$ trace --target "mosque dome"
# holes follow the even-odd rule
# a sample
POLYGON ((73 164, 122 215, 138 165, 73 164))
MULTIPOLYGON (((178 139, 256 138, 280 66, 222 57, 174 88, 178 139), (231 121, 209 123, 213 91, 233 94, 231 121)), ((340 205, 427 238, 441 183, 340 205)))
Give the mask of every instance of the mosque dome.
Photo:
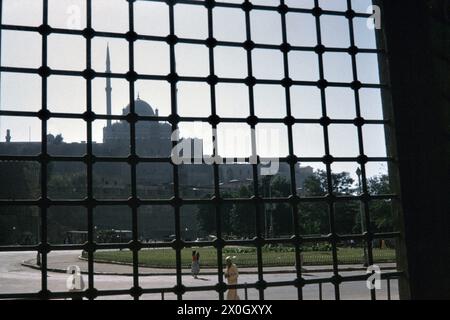
MULTIPOLYGON (((135 106, 135 113, 140 116, 155 116, 154 110, 152 108, 148 103, 138 97, 134 104, 135 106)), ((130 105, 126 105, 128 106, 123 109, 123 115, 129 114, 130 110, 130 105)))

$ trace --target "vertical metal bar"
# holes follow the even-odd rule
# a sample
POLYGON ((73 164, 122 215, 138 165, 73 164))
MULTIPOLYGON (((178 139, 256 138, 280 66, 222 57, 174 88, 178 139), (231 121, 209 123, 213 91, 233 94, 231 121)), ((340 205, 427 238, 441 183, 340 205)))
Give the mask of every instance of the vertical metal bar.
MULTIPOLYGON (((131 191, 131 195, 132 227, 132 239, 133 247, 132 245, 133 265, 133 296, 134 300, 139 300, 140 295, 139 278, 139 251, 138 247, 139 243, 138 238, 138 218, 137 175, 136 168, 137 164, 136 143, 136 121, 131 121, 130 126, 130 147, 131 191)), ((128 1, 128 8, 129 28, 128 32, 129 68, 128 72, 130 108, 130 114, 134 115, 132 119, 136 119, 135 103, 135 83, 136 79, 134 75, 135 74, 134 65, 134 41, 136 40, 134 36, 134 1, 128 1)))
POLYGON ((387 280, 387 299, 390 300, 391 300, 391 281, 390 283, 391 278, 389 277, 385 280, 387 280))
POLYGON ((319 282, 319 300, 323 301, 321 300, 323 300, 323 286, 322 282, 319 282))
MULTIPOLYGON (((47 106, 47 75, 44 70, 44 75, 42 78, 42 101, 41 110, 43 115, 42 119, 41 134, 41 200, 42 202, 40 206, 41 220, 41 237, 40 241, 41 255, 41 298, 46 299, 48 298, 47 267, 47 250, 48 245, 47 240, 47 226, 48 198, 47 186, 48 162, 47 135, 47 118, 46 116, 48 111, 47 106)), ((47 33, 42 33, 42 70, 48 67, 47 62, 47 33)), ((43 22, 42 26, 48 27, 48 0, 43 0, 43 22)))
MULTIPOLYGON (((2 66, 2 55, 1 55, 3 47, 2 45, 3 39, 3 30, 4 29, 0 28, 0 66, 2 66)), ((3 1, 0 1, 0 26, 3 25, 3 1)), ((0 70, 0 112, 2 108, 1 97, 2 99, 2 85, 1 87, 2 81, 2 73, 0 70)), ((1 134, 2 136, 2 126, 1 128, 2 118, 0 114, 0 139, 2 139, 1 134)))
MULTIPOLYGON (((365 223, 366 230, 361 230, 362 234, 370 235, 371 229, 371 225, 368 201, 366 195, 368 195, 367 177, 366 174, 365 161, 362 160, 367 158, 364 153, 364 145, 362 129, 363 123, 364 122, 356 123, 358 134, 358 141, 360 157, 361 161, 360 162, 362 178, 362 198, 365 223)), ((347 0, 347 5, 348 13, 347 17, 348 21, 351 48, 356 48, 353 21, 354 17, 352 7, 352 0, 347 0)), ((368 261, 365 262, 369 265, 373 265, 373 257, 372 242, 370 237, 366 237, 364 240, 364 251, 367 247, 367 255, 368 261)), ((352 63, 352 70, 354 85, 359 83, 356 59, 357 50, 350 52, 352 63)), ((355 85, 353 86, 355 101, 357 119, 361 119, 361 113, 359 93, 359 85, 355 85)), ((375 289, 371 289, 371 299, 376 301, 376 294, 375 289)), ((366 250, 364 254, 365 257, 366 250)))
MULTIPOLYGON (((337 249, 336 237, 337 235, 335 225, 335 212, 333 190, 333 185, 331 168, 332 156, 330 152, 328 125, 326 121, 324 121, 323 128, 324 135, 325 157, 327 180, 327 185, 330 229, 331 233, 331 237, 333 264, 333 273, 334 279, 333 283, 335 290, 335 296, 336 300, 340 300, 339 279, 337 249)), ((322 116, 324 120, 329 119, 327 115, 326 98, 325 89, 327 85, 324 75, 323 50, 318 50, 319 68, 319 72, 321 84, 319 86, 321 93, 322 116)), ((320 19, 321 11, 319 4, 319 0, 314 0, 316 13, 315 16, 316 22, 317 44, 318 48, 323 47, 322 42, 320 19)))
MULTIPOLYGON (((180 210, 181 202, 179 188, 179 167, 173 164, 173 177, 174 181, 173 185, 174 191, 174 196, 175 204, 174 202, 175 231, 176 241, 175 245, 176 255, 176 294, 178 300, 182 300, 183 293, 182 290, 183 286, 182 281, 182 271, 181 250, 180 245, 182 240, 181 237, 180 214, 180 210)), ((170 71, 172 78, 170 82, 171 86, 171 104, 172 132, 178 132, 177 89, 177 83, 176 66, 175 45, 175 41, 170 41, 170 71)), ((175 3, 169 1, 169 12, 170 36, 172 39, 176 39, 175 32, 175 24, 174 9, 175 3)), ((175 146, 177 142, 173 140, 173 146, 175 146)))
MULTIPOLYGON (((257 243, 256 247, 257 253, 258 286, 259 296, 259 300, 264 300, 264 289, 262 286, 264 282, 262 256, 262 247, 263 239, 261 229, 261 221, 260 217, 261 213, 261 205, 260 201, 254 202, 255 210, 255 221, 256 225, 255 227, 257 243)), ((251 146, 252 150, 251 157, 253 177, 253 183, 254 195, 257 200, 260 196, 259 191, 257 158, 256 141, 256 135, 255 130, 256 126, 255 122, 250 124, 251 130, 251 146)), ((247 50, 247 56, 248 78, 250 81, 247 83, 249 91, 249 95, 250 117, 255 118, 254 97, 254 82, 250 80, 253 79, 252 48, 250 46, 247 50)), ((245 14, 246 36, 246 42, 251 43, 251 30, 250 13, 252 4, 249 0, 245 0, 244 4, 245 14)))
MULTIPOLYGON (((219 165, 216 160, 213 164, 214 184, 214 195, 215 199, 214 206, 216 218, 217 253, 218 284, 221 289, 224 285, 223 268, 223 252, 221 244, 223 243, 222 226, 222 211, 223 207, 219 201, 221 200, 220 189, 219 165)), ((213 19, 213 6, 207 6, 208 22, 208 38, 209 60, 209 67, 210 79, 209 83, 210 87, 211 117, 213 119, 217 119, 216 106, 216 82, 215 67, 214 48, 216 41, 214 38, 213 19)), ((211 121, 212 130, 213 152, 212 156, 215 160, 219 155, 218 148, 217 123, 215 120, 211 121)), ((219 293, 219 300, 224 300, 224 292, 220 290, 219 293)))
POLYGON ((245 282, 244 291, 245 300, 248 300, 248 286, 247 282, 245 282))
MULTIPOLYGON (((293 119, 291 107, 291 82, 289 68, 288 49, 289 45, 287 37, 287 23, 286 21, 287 7, 284 0, 280 0, 280 8, 285 8, 285 11, 280 10, 282 30, 282 37, 284 49, 283 52, 283 56, 285 83, 284 82, 285 90, 287 119, 293 119)), ((299 284, 297 288, 297 293, 299 301, 303 299, 302 272, 301 260, 300 235, 299 227, 300 227, 298 202, 291 204, 294 235, 295 235, 295 245, 296 276, 299 284)), ((294 160, 295 158, 294 150, 293 127, 293 122, 287 122, 289 155, 291 159, 289 164, 290 170, 291 189, 290 192, 292 196, 297 196, 296 168, 297 164, 294 160)))
MULTIPOLYGON (((95 244, 94 225, 94 209, 93 204, 94 200, 93 187, 93 163, 92 159, 93 155, 92 128, 92 123, 93 119, 90 119, 87 123, 87 162, 86 160, 87 168, 87 194, 88 204, 87 203, 88 222, 88 288, 91 293, 95 290, 94 279, 94 253, 93 248, 95 244)), ((86 36, 86 72, 92 69, 92 40, 90 36, 86 36)), ((89 77, 86 81, 86 96, 87 112, 92 113, 92 81, 89 77)), ((90 30, 92 27, 92 0, 86 0, 86 30, 90 30)), ((94 299, 90 294, 89 299, 94 299)))

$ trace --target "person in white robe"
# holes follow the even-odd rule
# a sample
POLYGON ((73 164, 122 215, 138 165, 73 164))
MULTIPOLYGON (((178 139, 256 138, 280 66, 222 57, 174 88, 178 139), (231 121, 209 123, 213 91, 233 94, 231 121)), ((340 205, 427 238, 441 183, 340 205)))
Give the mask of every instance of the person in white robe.
MULTIPOLYGON (((228 285, 235 285, 239 282, 238 281, 239 274, 237 266, 233 263, 232 259, 233 258, 229 256, 227 257, 226 258, 226 265, 225 278, 227 279, 228 285)), ((227 294, 227 300, 240 300, 240 299, 237 293, 237 289, 235 288, 229 288, 227 294)))

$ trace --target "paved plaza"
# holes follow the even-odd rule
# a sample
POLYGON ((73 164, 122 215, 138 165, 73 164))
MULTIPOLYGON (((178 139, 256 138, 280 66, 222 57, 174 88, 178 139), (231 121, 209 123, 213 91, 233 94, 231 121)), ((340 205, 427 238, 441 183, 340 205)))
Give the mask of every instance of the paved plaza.
MULTIPOLYGON (((0 293, 31 293, 40 291, 41 279, 41 271, 28 267, 22 263, 27 262, 32 264, 35 258, 35 252, 1 252, 0 257, 0 293)), ((95 287, 99 290, 119 290, 132 288, 133 283, 131 275, 132 271, 130 266, 95 263, 94 267, 97 273, 94 277, 95 287)), ((81 255, 81 251, 61 251, 49 253, 49 268, 55 270, 48 273, 48 287, 50 291, 61 292, 66 291, 65 284, 67 274, 53 271, 64 270, 68 265, 76 264, 81 267, 82 271, 87 271, 87 262, 77 259, 81 255)), ((172 288, 176 283, 176 278, 171 270, 144 268, 140 268, 141 275, 139 285, 143 288, 172 288)), ((341 299, 359 300, 370 299, 370 293, 364 281, 343 283, 341 287, 341 299)), ((211 269, 203 269, 199 279, 192 279, 187 269, 183 273, 183 284, 187 287, 209 286, 217 284, 217 273, 211 269)), ((265 291, 265 298, 276 300, 292 300, 297 299, 297 292, 295 287, 271 287, 265 291)), ((292 268, 269 268, 265 269, 264 279, 268 282, 293 280, 296 276, 292 268)), ((305 279, 326 278, 333 274, 324 267, 308 267, 304 274, 305 279)), ((206 291, 204 292, 187 292, 182 299, 214 300, 219 298, 216 291, 206 291)), ((241 274, 239 278, 239 283, 253 283, 257 281, 257 276, 254 269, 241 269, 241 274)), ((304 299, 311 300, 319 300, 319 285, 306 285, 303 290, 304 299)), ((322 289, 323 299, 334 300, 334 287, 330 284, 324 284, 322 289)), ((387 282, 382 280, 382 288, 377 291, 377 299, 387 300, 387 282)), ((392 299, 398 299, 398 282, 394 279, 391 283, 391 290, 392 299)), ((342 272, 342 275, 356 275, 365 274, 364 270, 356 270, 354 265, 353 270, 342 272)), ((142 295, 142 299, 155 300, 161 300, 161 294, 142 295)), ((258 299, 258 292, 253 289, 248 289, 248 299, 258 299)), ((99 299, 132 299, 128 296, 115 296, 113 297, 102 297, 99 299)), ((174 294, 165 294, 164 299, 176 299, 174 294)), ((242 299, 245 295, 242 288, 239 293, 242 299)), ((87 275, 83 276, 87 282, 87 275)))

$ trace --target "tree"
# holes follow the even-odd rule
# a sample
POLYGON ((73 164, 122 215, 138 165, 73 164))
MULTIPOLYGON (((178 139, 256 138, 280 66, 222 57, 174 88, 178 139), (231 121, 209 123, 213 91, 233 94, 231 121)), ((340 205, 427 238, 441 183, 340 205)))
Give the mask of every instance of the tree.
MULTIPOLYGON (((197 207, 197 211, 196 216, 198 225, 200 230, 207 234, 211 234, 215 232, 216 230, 216 224, 214 212, 215 212, 214 207, 214 206, 209 204, 207 205, 198 205, 197 207)), ((206 195, 205 199, 209 199, 211 197, 206 195)))
MULTIPOLYGON (((328 184, 327 171, 318 169, 310 176, 305 180, 303 188, 304 192, 307 196, 323 196, 328 194, 328 184)), ((342 172, 338 173, 331 173, 331 183, 333 192, 337 195, 348 195, 353 193, 353 185, 354 181, 348 172, 342 172)))
POLYGON ((328 207, 327 203, 323 202, 308 202, 304 203, 300 203, 298 207, 299 209, 299 223, 300 233, 306 235, 310 235, 327 234, 330 232, 329 221, 328 207))
MULTIPOLYGON (((386 232, 393 231, 397 221, 396 220, 393 214, 392 201, 390 200, 378 200, 370 202, 370 210, 372 225, 373 223, 374 232, 386 232)), ((390 184, 388 175, 382 174, 368 179, 368 189, 369 193, 375 195, 390 194, 391 192, 390 184)))
POLYGON ((62 134, 57 134, 59 135, 55 136, 54 140, 54 144, 56 145, 60 145, 62 144, 64 139, 63 138, 62 134))
MULTIPOLYGON (((12 183, 0 183, 0 199, 36 199, 39 195, 39 168, 38 164, 26 162, 18 162, 0 161, 0 175, 4 181, 8 181, 12 183)), ((20 243, 23 233, 31 234, 36 229, 31 218, 31 214, 35 208, 24 206, 4 206, 0 208, 0 243, 7 244, 20 243)))
MULTIPOLYGON (((330 233, 329 210, 327 202, 307 202, 299 204, 300 218, 300 229, 303 234, 326 234, 330 233)), ((338 233, 343 234, 351 233, 355 231, 357 219, 359 212, 359 206, 357 202, 349 202, 339 202, 335 204, 335 228, 338 233)), ((305 180, 303 187, 303 192, 304 196, 313 197, 322 197, 328 194, 328 183, 327 172, 323 170, 316 170, 313 174, 305 180)), ((332 189, 335 196, 349 195, 353 193, 353 185, 354 181, 351 177, 349 173, 345 172, 339 173, 332 173, 331 178, 332 189)))
POLYGON ((380 175, 372 177, 368 179, 368 190, 370 194, 380 195, 381 194, 390 194, 391 192, 390 183, 388 175, 384 174, 380 174, 380 175))
MULTIPOLYGON (((306 179, 303 185, 302 196, 318 198, 318 201, 303 202, 299 204, 299 226, 301 234, 312 235, 327 234, 331 232, 330 223, 329 206, 325 199, 320 202, 320 198, 328 194, 328 183, 326 170, 316 170, 311 176, 306 179)), ((222 234, 232 233, 244 237, 253 237, 255 233, 255 209, 253 205, 248 203, 236 203, 222 206, 222 234)), ((335 229, 338 234, 348 234, 361 232, 360 218, 361 214, 360 201, 337 201, 334 205, 335 229)), ((290 205, 285 203, 278 203, 270 206, 266 204, 266 211, 261 211, 261 225, 264 226, 264 214, 267 214, 268 225, 272 222, 273 235, 285 235, 292 234, 293 228, 292 210, 290 205)), ((261 179, 259 191, 262 196, 276 198, 290 196, 290 182, 281 176, 273 177, 266 176, 261 179)), ((390 201, 371 201, 371 215, 377 230, 385 230, 392 227, 393 223, 392 218, 390 201)), ((332 173, 332 182, 333 194, 337 197, 354 194, 354 181, 348 172, 332 173)), ((216 229, 214 206, 199 206, 197 217, 201 229, 207 233, 214 233, 216 229)), ((368 186, 370 194, 385 194, 390 193, 388 176, 378 176, 368 180, 368 186)), ((229 197, 248 198, 252 195, 252 185, 242 187, 234 194, 229 194, 229 197)))
MULTIPOLYGON (((52 199, 82 199, 86 197, 87 187, 86 175, 82 163, 76 166, 74 171, 66 171, 67 167, 65 164, 50 162, 47 168, 48 178, 47 182, 48 196, 52 199)), ((62 243, 67 236, 67 231, 87 231, 87 220, 85 208, 72 206, 68 207, 52 206, 48 211, 48 237, 50 242, 57 243, 62 243)), ((93 186, 97 185, 95 174, 93 186)))
MULTIPOLYGON (((215 206, 209 204, 207 205, 199 205, 197 208, 196 217, 199 228, 202 231, 206 234, 216 234, 217 230, 216 215, 215 206)), ((220 211, 222 234, 224 235, 232 233, 233 229, 231 225, 231 213, 233 209, 233 205, 229 203, 223 203, 220 207, 220 211)), ((222 198, 231 198, 233 194, 226 192, 222 193, 222 198)), ((206 195, 203 199, 207 199, 211 198, 211 195, 206 195)))
MULTIPOLYGON (((230 214, 230 224, 231 230, 234 234, 242 237, 246 237, 250 238, 255 235, 255 209, 254 205, 247 203, 236 203, 233 207, 230 214)), ((250 187, 242 186, 239 190, 237 194, 238 198, 250 198, 252 194, 250 187)))
POLYGON ((272 217, 273 227, 273 236, 278 235, 292 235, 293 231, 292 207, 289 205, 284 203, 282 204, 276 204, 272 212, 271 211, 272 217))
MULTIPOLYGON (((272 236, 277 235, 283 235, 292 234, 292 208, 289 204, 283 203, 271 205, 271 204, 266 205, 265 210, 262 215, 266 214, 269 221, 268 224, 273 222, 272 229, 273 233, 272 236)), ((263 190, 259 191, 267 197, 271 196, 275 198, 286 197, 290 196, 290 184, 288 180, 281 176, 266 176, 262 178, 263 190)))

